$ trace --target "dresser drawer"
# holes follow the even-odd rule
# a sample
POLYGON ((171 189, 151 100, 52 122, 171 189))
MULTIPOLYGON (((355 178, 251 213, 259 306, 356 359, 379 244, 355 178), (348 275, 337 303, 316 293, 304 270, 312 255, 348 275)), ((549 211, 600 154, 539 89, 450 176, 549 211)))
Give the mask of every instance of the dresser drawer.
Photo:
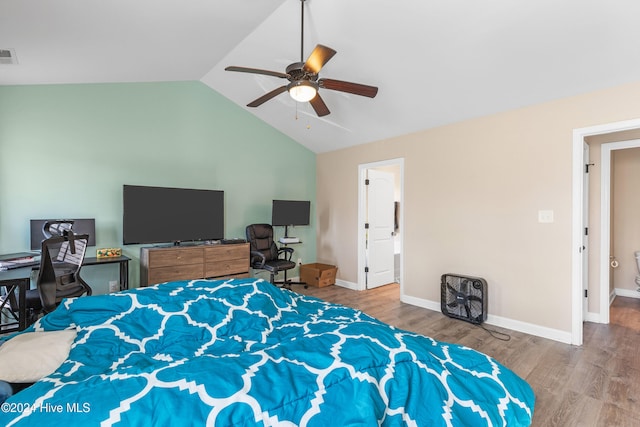
POLYGON ((205 267, 205 277, 212 278, 222 276, 228 276, 248 272, 249 270, 249 259, 247 258, 235 259, 223 261, 218 261, 208 262, 205 267))
POLYGON ((234 244, 214 246, 205 248, 205 261, 206 263, 239 259, 249 259, 249 243, 245 244, 234 244))
POLYGON ((204 277, 203 264, 194 264, 192 265, 178 265, 154 268, 148 272, 148 283, 149 285, 171 281, 180 280, 189 280, 204 277))
POLYGON ((249 277, 249 243, 239 244, 190 247, 169 247, 141 248, 140 265, 140 286, 146 286, 171 281, 207 278, 249 277))
POLYGON ((230 275, 219 278, 218 279, 220 280, 233 279, 250 278, 250 274, 248 272, 244 272, 246 273, 234 274, 230 275))
POLYGON ((161 267, 189 265, 190 264, 198 264, 202 265, 204 260, 203 248, 181 248, 179 249, 164 249, 149 251, 148 267, 153 269, 161 267))

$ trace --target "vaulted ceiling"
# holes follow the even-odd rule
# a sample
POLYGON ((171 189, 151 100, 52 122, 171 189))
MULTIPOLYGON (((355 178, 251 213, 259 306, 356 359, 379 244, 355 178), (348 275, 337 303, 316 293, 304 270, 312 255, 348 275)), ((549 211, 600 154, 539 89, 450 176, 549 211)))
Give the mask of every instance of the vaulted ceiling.
POLYGON ((375 99, 324 89, 319 91, 332 114, 319 118, 308 103, 298 104, 285 92, 254 109, 244 105, 283 84, 282 78, 224 71, 225 66, 234 65, 284 72, 287 65, 300 60, 301 0, 0 0, 0 50, 11 50, 18 63, 0 65, 0 85, 12 85, 199 80, 315 152, 329 151, 405 134, 481 116, 640 80, 640 2, 633 0, 305 0, 304 59, 319 42, 338 51, 320 72, 320 77, 357 82, 380 87, 375 99))

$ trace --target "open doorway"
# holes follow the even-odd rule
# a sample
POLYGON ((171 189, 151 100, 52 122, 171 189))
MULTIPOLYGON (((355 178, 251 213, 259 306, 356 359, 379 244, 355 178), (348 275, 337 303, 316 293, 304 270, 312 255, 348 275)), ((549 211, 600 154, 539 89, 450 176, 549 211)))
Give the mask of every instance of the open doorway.
POLYGON ((611 150, 611 197, 610 278, 610 285, 612 301, 609 307, 609 316, 610 324, 620 326, 640 332, 640 278, 639 274, 640 252, 640 201, 638 197, 637 185, 640 181, 640 146, 611 150))
MULTIPOLYGON (((640 199, 638 195, 638 183, 640 183, 640 141, 636 140, 639 146, 612 151, 611 168, 611 204, 612 208, 611 219, 611 285, 616 297, 624 297, 640 299, 640 279, 638 267, 640 255, 640 199)), ((640 308, 640 302, 636 305, 640 308)))
MULTIPOLYGON (((594 264, 589 266, 588 272, 596 263, 599 268, 598 274, 593 275, 593 285, 590 279, 590 293, 597 296, 597 313, 589 313, 588 320, 603 323, 609 323, 610 284, 610 263, 611 247, 610 243, 611 215, 610 181, 611 177, 611 150, 640 147, 640 140, 633 142, 632 140, 640 138, 640 119, 574 130, 573 147, 573 199, 572 240, 573 244, 572 257, 572 344, 581 345, 583 341, 583 319, 587 317, 584 311, 583 300, 586 296, 583 287, 584 274, 586 270, 584 263, 594 264), (600 221, 593 221, 589 224, 585 223, 584 184, 584 174, 590 162, 584 156, 584 143, 591 141, 601 142, 600 175, 600 221), (592 235, 598 234, 600 238, 599 244, 592 244, 592 253, 597 254, 596 261, 590 256, 588 261, 583 255, 585 230, 588 230, 590 243, 592 235)), ((592 156, 594 147, 590 147, 592 156)))
POLYGON ((402 254, 404 229, 402 210, 404 163, 404 159, 392 159, 384 161, 359 165, 358 252, 358 289, 363 290, 389 283, 400 283, 400 294, 403 295, 403 259, 402 254), (383 188, 381 192, 371 189, 374 183, 380 183, 383 188), (392 190, 385 189, 389 184, 384 183, 390 178, 392 190), (376 217, 383 219, 381 225, 375 225, 376 217))
POLYGON ((636 293, 633 284, 636 268, 633 253, 638 250, 637 233, 630 228, 632 227, 640 232, 640 228, 636 228, 638 208, 636 201, 635 190, 637 179, 631 178, 628 183, 624 175, 637 174, 640 139, 629 139, 613 142, 603 143, 601 147, 601 222, 600 261, 600 323, 610 323, 610 305, 616 295, 632 296, 636 293), (630 276, 629 284, 625 283, 630 276))

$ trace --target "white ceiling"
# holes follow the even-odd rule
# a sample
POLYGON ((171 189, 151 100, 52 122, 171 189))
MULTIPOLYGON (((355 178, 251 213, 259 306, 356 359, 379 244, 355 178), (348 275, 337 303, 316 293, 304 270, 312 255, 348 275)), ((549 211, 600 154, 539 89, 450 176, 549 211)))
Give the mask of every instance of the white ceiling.
MULTIPOLYGON (((319 42, 339 52, 324 67, 319 76, 379 86, 378 97, 371 99, 324 89, 320 92, 332 114, 318 119, 309 104, 297 104, 285 93, 256 108, 245 109, 315 152, 324 152, 423 130, 428 128, 640 80, 640 2, 636 0, 309 0, 305 2, 305 58, 319 42)), ((300 60, 300 0, 0 0, 0 49, 15 49, 18 65, 0 65, 0 85, 200 80, 241 107, 287 81, 275 77, 223 71, 229 64, 284 72, 287 65, 300 60)))

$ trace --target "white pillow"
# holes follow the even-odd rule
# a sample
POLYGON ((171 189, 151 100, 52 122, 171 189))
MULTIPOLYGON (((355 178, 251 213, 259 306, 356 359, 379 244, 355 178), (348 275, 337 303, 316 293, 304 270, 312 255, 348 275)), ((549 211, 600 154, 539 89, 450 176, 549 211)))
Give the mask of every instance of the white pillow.
POLYGON ((32 332, 20 334, 0 345, 0 380, 16 383, 30 383, 35 382, 52 373, 66 360, 70 352, 70 348, 76 337, 77 333, 75 329, 70 330, 39 332, 32 332))

